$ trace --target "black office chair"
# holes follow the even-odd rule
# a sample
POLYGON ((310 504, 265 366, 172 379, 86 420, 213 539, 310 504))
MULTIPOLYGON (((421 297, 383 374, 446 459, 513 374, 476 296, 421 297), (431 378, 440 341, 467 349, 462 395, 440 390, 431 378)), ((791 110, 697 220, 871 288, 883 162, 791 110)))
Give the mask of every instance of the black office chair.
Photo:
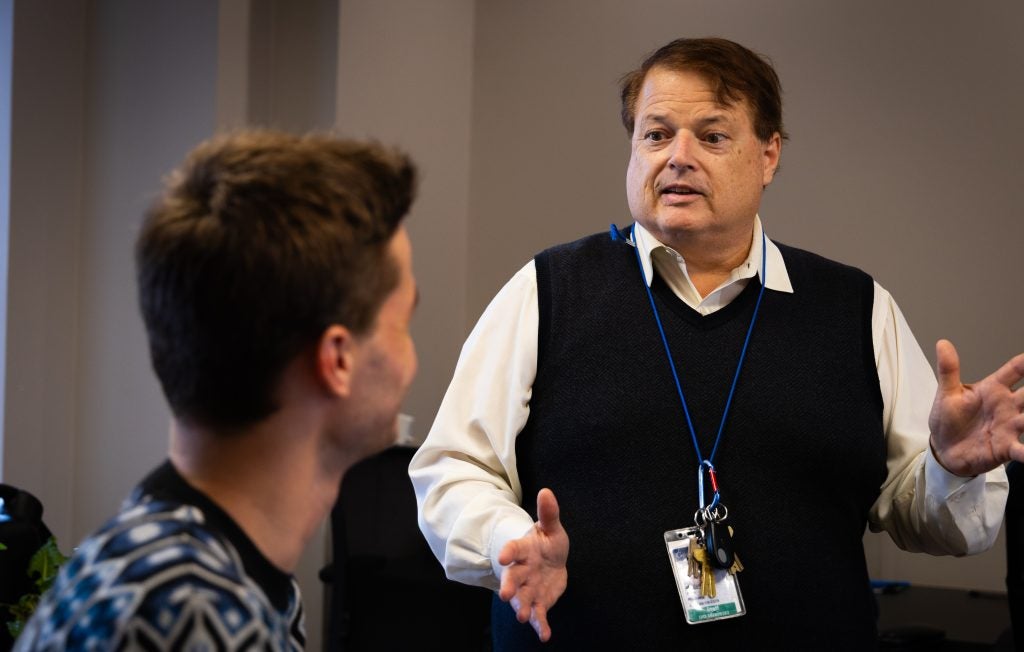
POLYGON ((490 650, 490 591, 449 581, 417 527, 414 489, 406 471, 415 449, 394 447, 353 467, 347 474, 331 516, 333 563, 320 574, 329 585, 327 649, 335 651, 403 650, 407 649, 479 652, 490 650))

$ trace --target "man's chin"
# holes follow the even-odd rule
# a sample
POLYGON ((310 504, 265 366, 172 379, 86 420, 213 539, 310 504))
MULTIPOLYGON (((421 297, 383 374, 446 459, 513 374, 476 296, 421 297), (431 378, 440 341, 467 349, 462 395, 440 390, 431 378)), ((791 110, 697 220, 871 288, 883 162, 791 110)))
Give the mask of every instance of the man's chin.
POLYGON ((645 229, 656 237, 660 235, 682 235, 699 231, 708 226, 708 220, 706 216, 701 214, 692 207, 673 207, 662 207, 652 215, 638 220, 645 229))

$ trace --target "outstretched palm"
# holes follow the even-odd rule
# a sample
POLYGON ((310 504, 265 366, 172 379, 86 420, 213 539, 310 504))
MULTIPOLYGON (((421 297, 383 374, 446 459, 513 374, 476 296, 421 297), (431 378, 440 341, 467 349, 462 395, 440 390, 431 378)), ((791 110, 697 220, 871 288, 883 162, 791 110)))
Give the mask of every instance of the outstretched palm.
POLYGON ((537 502, 538 521, 526 536, 508 542, 500 552, 498 561, 506 567, 502 574, 499 596, 503 601, 510 602, 520 623, 529 621, 541 641, 545 642, 551 638, 551 629, 547 620, 547 613, 563 593, 567 585, 566 563, 569 549, 569 538, 559 519, 559 508, 554 495, 549 489, 543 489, 538 493, 537 502))
POLYGON ((1012 459, 1024 462, 1024 444, 1020 440, 1024 427, 1024 388, 1014 390, 1013 386, 1024 377, 1024 354, 1014 357, 995 372, 977 383, 965 385, 961 384, 959 359, 953 344, 941 339, 936 346, 939 386, 929 420, 932 447, 938 461, 948 470, 957 475, 967 477, 984 473, 1012 459))

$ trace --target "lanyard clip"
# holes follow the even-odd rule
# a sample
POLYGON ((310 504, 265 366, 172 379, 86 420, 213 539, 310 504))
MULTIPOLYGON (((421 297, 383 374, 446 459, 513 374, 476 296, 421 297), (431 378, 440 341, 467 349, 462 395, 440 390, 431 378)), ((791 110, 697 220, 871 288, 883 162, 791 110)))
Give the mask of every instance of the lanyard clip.
POLYGON ((713 509, 719 504, 720 498, 720 493, 715 469, 712 463, 705 459, 698 468, 698 484, 699 504, 701 509, 705 509, 704 490, 704 474, 705 468, 711 482, 711 486, 713 494, 711 503, 707 509, 713 509))

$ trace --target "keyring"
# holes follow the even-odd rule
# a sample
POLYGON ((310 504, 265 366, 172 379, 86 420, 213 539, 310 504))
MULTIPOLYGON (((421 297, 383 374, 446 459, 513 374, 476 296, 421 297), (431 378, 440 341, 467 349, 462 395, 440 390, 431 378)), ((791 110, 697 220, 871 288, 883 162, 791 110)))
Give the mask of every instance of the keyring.
POLYGON ((720 523, 728 518, 728 509, 725 504, 718 502, 720 503, 710 505, 697 512, 702 512, 703 520, 705 524, 708 522, 720 523), (719 508, 721 508, 722 512, 719 512, 719 508))

